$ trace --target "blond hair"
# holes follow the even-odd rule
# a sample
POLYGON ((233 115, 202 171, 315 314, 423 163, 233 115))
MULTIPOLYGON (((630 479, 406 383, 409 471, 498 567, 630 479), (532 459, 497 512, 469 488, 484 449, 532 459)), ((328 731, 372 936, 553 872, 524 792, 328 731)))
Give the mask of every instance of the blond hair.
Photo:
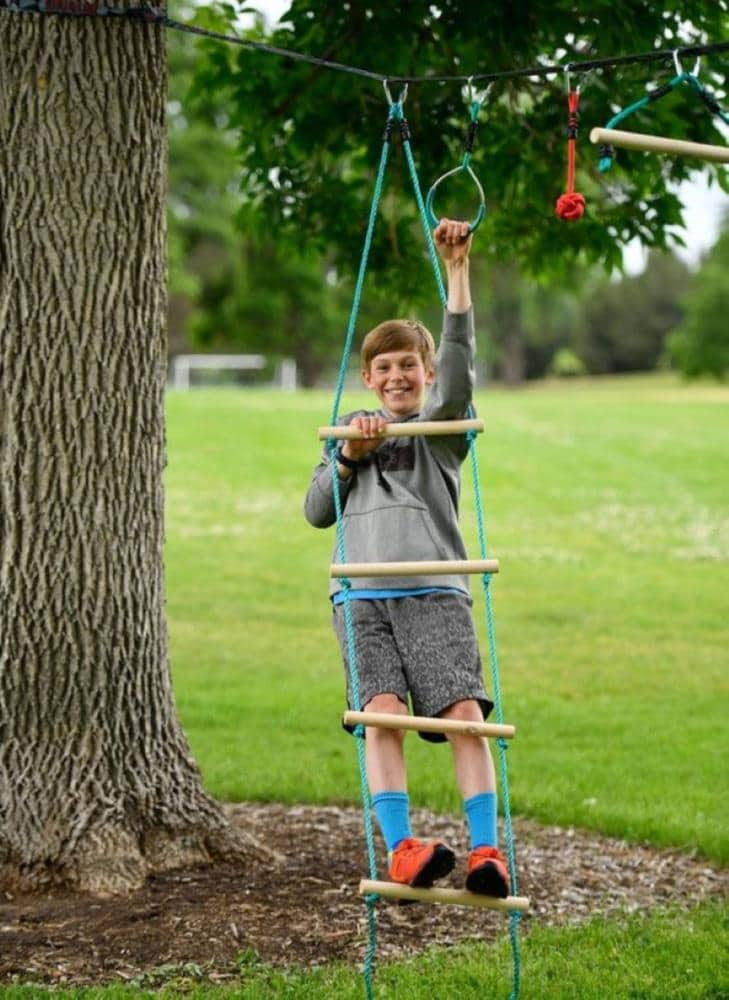
POLYGON ((432 370, 436 350, 433 337, 423 324, 414 320, 396 319, 382 322, 374 328, 366 335, 362 344, 360 355, 363 370, 368 371, 374 358, 381 354, 401 350, 413 350, 420 355, 426 371, 432 370))

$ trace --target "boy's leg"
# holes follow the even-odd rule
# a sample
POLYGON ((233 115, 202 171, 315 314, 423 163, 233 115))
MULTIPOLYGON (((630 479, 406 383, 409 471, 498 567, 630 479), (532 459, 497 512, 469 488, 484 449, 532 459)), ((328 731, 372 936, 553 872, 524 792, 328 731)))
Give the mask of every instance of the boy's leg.
MULTIPOLYGON (((385 791, 400 791, 406 794, 407 788, 406 771, 404 755, 404 731, 372 727, 366 727, 365 752, 368 782, 372 796, 385 791)), ((408 715, 407 706, 392 692, 374 696, 363 709, 367 712, 408 715)))
MULTIPOLYGON (((366 727, 365 754, 368 783, 377 820, 389 853, 393 851, 399 843, 412 836, 411 832, 404 751, 404 731, 366 727)), ((395 714, 407 714, 407 708, 395 694, 385 693, 374 697, 365 707, 365 711, 395 714)))
MULTIPOLYGON (((496 787, 495 769, 488 742, 483 738, 466 734, 449 733, 447 736, 452 748, 456 781, 464 800, 485 793, 495 793, 496 787)), ((473 722, 483 722, 483 714, 479 704, 474 698, 453 703, 439 715, 445 719, 473 722)))
MULTIPOLYGON (((409 800, 406 789, 406 770, 404 756, 404 731, 366 727, 365 753, 368 779, 374 811, 388 850, 389 874, 394 881, 420 887, 429 887, 437 879, 451 871, 456 861, 453 852, 440 842, 424 843, 412 837, 409 812, 409 800)), ((365 711, 407 715, 407 706, 394 694, 386 693, 373 697, 365 707, 365 711)))
MULTIPOLYGON (((509 879, 504 857, 498 849, 496 784, 494 764, 487 740, 480 737, 463 734, 447 734, 452 748, 457 783, 464 800, 464 807, 469 826, 471 851, 469 856, 466 886, 472 891, 504 897, 508 895, 509 879)), ((441 713, 441 717, 463 721, 483 721, 483 716, 479 703, 472 699, 454 703, 441 713)))

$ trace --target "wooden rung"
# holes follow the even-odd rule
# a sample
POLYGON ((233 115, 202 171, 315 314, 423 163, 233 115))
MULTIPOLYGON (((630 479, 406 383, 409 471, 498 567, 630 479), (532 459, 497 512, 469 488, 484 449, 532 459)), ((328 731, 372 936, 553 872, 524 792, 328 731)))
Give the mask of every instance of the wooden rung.
POLYGON ((657 153, 665 153, 697 157, 709 161, 729 163, 729 146, 717 146, 657 136, 603 128, 593 128, 590 133, 590 141, 595 144, 609 144, 619 147, 657 153))
POLYGON ((477 736, 511 738, 515 737, 515 726, 511 725, 414 716, 397 714, 356 711, 345 711, 343 718, 345 725, 351 726, 362 725, 377 728, 443 733, 456 732, 477 736))
MULTIPOLYGON (((388 437, 431 436, 461 434, 470 431, 481 432, 485 429, 483 420, 477 419, 463 419, 459 420, 398 422, 386 424, 383 433, 377 436, 388 437)), ((326 426, 318 428, 318 436, 321 441, 330 438, 341 440, 352 440, 363 439, 364 435, 360 429, 349 425, 340 425, 336 426, 326 426)))
POLYGON ((530 903, 528 897, 513 897, 499 898, 470 892, 464 889, 438 888, 422 889, 394 883, 362 879, 359 885, 360 896, 375 893, 384 898, 414 900, 430 903, 451 904, 505 911, 513 911, 528 912, 530 903))
POLYGON ((391 577, 476 574, 495 573, 499 571, 498 559, 476 560, 431 561, 331 564, 330 569, 330 577, 391 577))

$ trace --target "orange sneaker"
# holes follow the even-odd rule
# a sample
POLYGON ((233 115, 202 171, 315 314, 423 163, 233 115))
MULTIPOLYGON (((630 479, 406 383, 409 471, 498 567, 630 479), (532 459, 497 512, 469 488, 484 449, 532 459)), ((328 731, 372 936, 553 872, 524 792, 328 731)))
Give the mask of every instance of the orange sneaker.
POLYGON ((486 846, 479 846, 471 851, 468 860, 468 872, 466 882, 466 889, 472 892, 502 898, 508 897, 510 889, 510 881, 505 857, 497 848, 486 846))
POLYGON ((409 837, 402 840, 391 853, 389 859, 389 876, 394 882, 420 888, 430 888, 435 880, 448 874, 454 868, 455 858, 453 851, 441 842, 435 841, 425 843, 415 838, 409 837))

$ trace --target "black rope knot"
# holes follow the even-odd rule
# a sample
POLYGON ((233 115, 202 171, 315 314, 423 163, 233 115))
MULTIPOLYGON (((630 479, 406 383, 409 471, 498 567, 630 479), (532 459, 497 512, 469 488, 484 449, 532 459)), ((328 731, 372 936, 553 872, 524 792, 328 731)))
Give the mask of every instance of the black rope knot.
POLYGON ((567 135, 568 139, 576 139, 578 134, 579 112, 575 111, 569 111, 568 114, 567 135))
POLYGON ((394 120, 392 117, 388 117, 385 124, 383 135, 383 142, 388 143, 391 141, 394 124, 394 120))
POLYGON ((411 135, 409 125, 407 119, 403 117, 400 121, 400 133, 402 142, 406 143, 410 141, 411 135))
POLYGON ((469 125, 465 142, 465 150, 468 154, 472 152, 478 129, 478 123, 476 120, 472 120, 469 125))
POLYGON ((615 147, 610 144, 601 144, 599 147, 599 154, 601 158, 607 158, 611 160, 615 159, 615 147))
POLYGON ((671 92, 673 88, 672 84, 668 83, 660 87, 659 87, 652 91, 648 95, 648 99, 650 102, 654 101, 671 92))
POLYGON ((714 114, 720 114, 722 109, 714 95, 704 89, 699 91, 700 97, 708 109, 714 114))

